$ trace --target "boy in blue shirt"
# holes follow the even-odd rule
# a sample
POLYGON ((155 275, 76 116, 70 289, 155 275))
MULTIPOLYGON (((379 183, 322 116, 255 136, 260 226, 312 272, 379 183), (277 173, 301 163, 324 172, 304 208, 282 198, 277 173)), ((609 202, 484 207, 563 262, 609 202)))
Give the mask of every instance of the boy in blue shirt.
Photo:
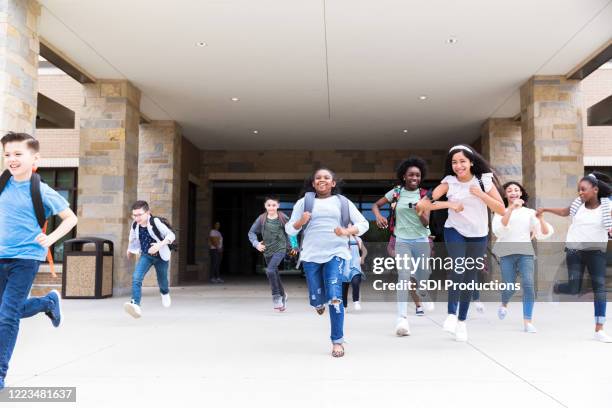
POLYGON ((4 389, 4 382, 17 337, 21 318, 30 317, 42 312, 50 318, 54 327, 58 327, 61 322, 60 295, 55 290, 42 297, 27 298, 40 264, 44 261, 49 247, 70 231, 77 223, 77 218, 70 208, 68 202, 45 183, 40 182, 40 191, 45 219, 57 214, 63 221, 50 235, 43 234, 36 215, 31 190, 33 169, 40 157, 38 141, 28 134, 10 132, 0 139, 3 149, 4 165, 10 177, 0 195, 0 390, 4 389))

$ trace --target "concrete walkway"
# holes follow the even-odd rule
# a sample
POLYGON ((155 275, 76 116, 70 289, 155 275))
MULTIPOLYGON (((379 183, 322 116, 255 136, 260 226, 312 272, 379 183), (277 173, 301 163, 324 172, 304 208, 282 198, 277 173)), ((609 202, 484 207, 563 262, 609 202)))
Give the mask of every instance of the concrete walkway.
MULTIPOLYGON (((469 343, 458 343, 440 329, 445 315, 445 304, 438 303, 436 310, 425 317, 410 317, 412 336, 399 338, 394 335, 395 304, 363 301, 363 311, 346 315, 345 333, 347 341, 345 358, 333 359, 330 355, 328 315, 320 317, 308 306, 305 283, 298 277, 288 278, 289 306, 285 313, 273 313, 267 284, 263 277, 252 282, 172 288, 173 306, 169 309, 162 308, 158 293, 151 288, 144 291, 142 319, 135 320, 123 312, 122 305, 126 298, 99 300, 64 300, 65 323, 55 330, 44 315, 24 320, 7 381, 7 386, 77 386, 77 407, 184 406, 226 407, 380 407, 384 406, 435 407, 567 407, 608 406, 612 400, 612 345, 592 341, 592 303, 536 303, 534 322, 540 332, 534 335, 521 332, 521 303, 511 304, 509 316, 502 322, 496 318, 496 304, 489 303, 484 314, 471 311, 468 327, 469 343)), ((53 404, 57 406, 76 406, 72 404, 53 404)))

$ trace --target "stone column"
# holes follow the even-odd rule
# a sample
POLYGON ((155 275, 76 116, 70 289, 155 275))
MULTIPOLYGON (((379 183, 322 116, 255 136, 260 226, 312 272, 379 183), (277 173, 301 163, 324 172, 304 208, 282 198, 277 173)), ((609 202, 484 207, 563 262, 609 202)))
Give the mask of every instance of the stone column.
POLYGON ((38 63, 39 49, 38 22, 40 14, 40 5, 35 0, 0 0, 0 132, 3 136, 7 131, 25 132, 34 136, 37 105, 38 82, 38 63))
POLYGON ((522 169, 521 122, 510 118, 490 118, 485 122, 481 128, 481 149, 483 157, 493 166, 502 184, 511 180, 521 182, 522 184, 522 169))
MULTIPOLYGON (((139 143, 138 172, 138 199, 148 201, 152 214, 168 219, 179 238, 180 214, 180 203, 182 134, 180 126, 174 121, 153 121, 148 124, 140 124, 139 143)), ((178 285, 180 252, 173 252, 169 274, 170 285, 178 285)), ((147 275, 143 284, 149 286, 157 286, 156 275, 152 273, 147 275)))
POLYGON ((80 166, 78 172, 78 215, 80 219, 77 232, 79 236, 96 236, 111 239, 115 245, 114 293, 118 295, 130 293, 133 262, 128 262, 125 255, 127 249, 129 229, 131 224, 130 205, 136 200, 138 171, 138 152, 140 91, 126 80, 101 80, 96 83, 84 85, 84 106, 81 113, 80 128, 80 166))
MULTIPOLYGON (((522 167, 524 185, 530 196, 530 204, 531 208, 544 207, 568 207, 577 196, 577 182, 584 175, 583 156, 583 125, 580 81, 567 79, 563 76, 535 76, 528 80, 521 88, 522 167)), ((570 220, 546 213, 545 218, 555 227, 555 234, 551 240, 557 244, 544 241, 537 244, 538 259, 537 261, 539 290, 550 284, 556 278, 567 279, 561 266, 564 259, 563 246, 570 220)))

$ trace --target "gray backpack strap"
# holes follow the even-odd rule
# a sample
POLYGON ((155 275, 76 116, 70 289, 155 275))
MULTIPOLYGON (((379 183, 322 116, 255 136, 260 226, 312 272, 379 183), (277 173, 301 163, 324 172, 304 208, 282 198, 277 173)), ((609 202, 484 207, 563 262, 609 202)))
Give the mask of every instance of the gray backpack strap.
POLYGON ((316 194, 313 192, 306 192, 304 196, 304 207, 303 211, 306 212, 312 212, 314 205, 315 198, 316 194))
MULTIPOLYGON (((309 212, 312 214, 313 209, 316 195, 316 193, 312 192, 306 192, 304 196, 304 205, 303 212, 309 212)), ((306 226, 310 223, 309 222, 305 224, 304 224, 301 231, 305 231, 306 226)))
POLYGON ((341 207, 340 205, 341 215, 341 226, 345 228, 348 227, 349 222, 350 224, 350 219, 349 204, 348 200, 345 196, 341 195, 337 195, 340 201, 341 207))
POLYGON ((579 197, 575 199, 570 206, 570 216, 574 217, 576 214, 579 208, 582 204, 582 201, 579 197))

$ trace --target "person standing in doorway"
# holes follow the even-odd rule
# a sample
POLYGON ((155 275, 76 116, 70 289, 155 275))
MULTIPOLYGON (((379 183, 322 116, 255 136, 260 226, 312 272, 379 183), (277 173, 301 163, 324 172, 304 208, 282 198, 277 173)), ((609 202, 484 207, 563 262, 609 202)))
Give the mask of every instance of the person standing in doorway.
POLYGON ((257 217, 253 223, 248 233, 248 237, 254 248, 263 253, 266 264, 266 272, 271 288, 273 304, 273 308, 280 312, 285 311, 288 297, 282 284, 279 273, 279 265, 285 258, 288 250, 293 257, 297 252, 297 239, 292 236, 287 236, 284 228, 289 218, 282 212, 278 211, 279 205, 279 199, 273 196, 265 197, 264 207, 266 211, 257 217), (258 234, 262 236, 262 241, 259 241, 258 234))
POLYGON ((150 268, 154 266, 161 297, 162 305, 167 308, 171 306, 171 300, 169 292, 168 275, 168 269, 170 264, 171 252, 169 245, 173 243, 176 237, 166 220, 152 215, 147 201, 136 201, 131 208, 134 221, 130 229, 129 242, 127 253, 128 260, 133 255, 140 255, 133 274, 132 291, 132 300, 124 304, 124 310, 134 318, 140 318, 142 314, 141 305, 142 283, 150 268))
POLYGON ((224 283, 224 279, 221 279, 220 273, 220 269, 222 260, 223 252, 223 237, 220 231, 221 225, 219 221, 213 223, 213 228, 210 232, 209 237, 209 249, 211 268, 211 283, 224 283))

